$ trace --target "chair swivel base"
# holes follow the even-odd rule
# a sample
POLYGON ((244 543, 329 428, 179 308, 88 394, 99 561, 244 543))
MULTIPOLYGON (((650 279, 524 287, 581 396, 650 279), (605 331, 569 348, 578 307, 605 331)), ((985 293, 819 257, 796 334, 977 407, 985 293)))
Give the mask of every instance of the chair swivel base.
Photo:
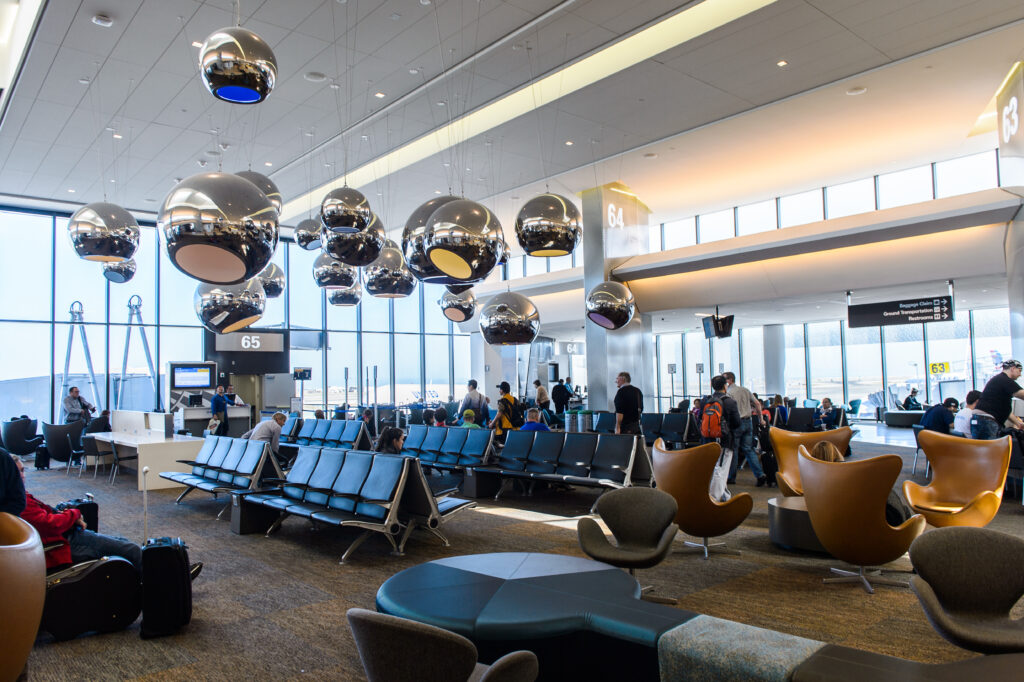
MULTIPOLYGON (((655 586, 641 586, 641 599, 653 603, 672 605, 678 604, 678 599, 669 597, 661 597, 649 594, 651 592, 655 590, 655 586)), ((635 569, 630 568, 628 573, 635 578, 635 569)))
POLYGON ((843 577, 829 578, 822 579, 824 584, 857 582, 861 583, 867 593, 874 594, 873 584, 903 587, 909 587, 909 583, 895 578, 887 577, 881 575, 881 569, 866 569, 862 565, 858 571, 851 571, 832 567, 829 571, 843 577), (866 570, 871 572, 866 573, 866 570))
POLYGON ((705 561, 709 559, 710 550, 714 549, 715 553, 722 554, 733 555, 738 556, 742 554, 741 550, 735 549, 727 548, 726 543, 722 542, 716 543, 709 543, 709 538, 705 537, 702 543, 690 541, 684 541, 684 545, 688 548, 702 549, 705 561))

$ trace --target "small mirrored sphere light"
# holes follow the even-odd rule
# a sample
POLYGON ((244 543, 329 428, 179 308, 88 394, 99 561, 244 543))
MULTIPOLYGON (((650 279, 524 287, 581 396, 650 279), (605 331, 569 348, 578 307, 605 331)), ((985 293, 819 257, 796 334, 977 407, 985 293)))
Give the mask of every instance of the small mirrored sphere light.
POLYGON ((417 207, 409 217, 403 230, 402 239, 402 250, 408 266, 415 276, 422 282, 436 284, 451 284, 457 281, 446 275, 433 266, 426 254, 425 247, 425 240, 427 229, 427 222, 436 209, 442 205, 454 201, 458 201, 458 196, 436 196, 417 207))
POLYGON ((351 287, 347 288, 331 289, 328 293, 328 300, 330 304, 337 306, 354 306, 359 304, 361 300, 362 288, 358 281, 351 287))
POLYGON ((200 48, 200 71, 203 82, 209 92, 219 99, 232 103, 253 104, 264 101, 273 89, 277 76, 277 64, 275 55, 269 45, 258 34, 238 26, 220 28, 210 34, 200 48))
POLYGON ((270 263, 266 268, 257 275, 263 287, 267 299, 280 297, 285 290, 285 275, 283 269, 274 263, 270 263))
POLYGON ((470 319, 475 315, 476 309, 476 297, 472 291, 466 291, 460 294, 455 294, 447 290, 439 301, 440 308, 445 317, 450 320, 457 323, 466 321, 470 319))
POLYGON ((358 281, 358 273, 355 268, 336 259, 325 253, 321 253, 315 260, 312 268, 314 280, 317 286, 325 289, 348 288, 358 281))
POLYGON ((628 324, 632 319, 635 313, 635 302, 633 294, 624 284, 614 281, 605 281, 595 286, 587 296, 586 305, 586 316, 594 323, 606 329, 613 330, 618 329, 628 324))
POLYGON ((133 278, 136 271, 136 263, 133 258, 119 262, 109 262, 103 264, 103 274, 106 279, 113 283, 125 283, 129 281, 133 278))
POLYGON ((387 241, 383 225, 376 214, 371 214, 370 224, 360 232, 334 232, 324 227, 321 231, 322 250, 326 253, 346 264, 357 267, 367 266, 375 261, 380 255, 387 241))
POLYGON ((582 234, 582 225, 581 214, 573 202, 558 194, 549 193, 536 196, 527 201, 518 212, 515 223, 515 231, 518 242, 527 255, 539 257, 559 257, 571 254, 580 241, 582 234))
POLYGON ((370 224, 372 217, 372 212, 367 198, 357 190, 347 186, 332 190, 325 196, 321 203, 320 213, 321 221, 324 227, 333 232, 346 233, 353 233, 362 231, 370 224))
POLYGON ((260 173, 249 170, 234 173, 238 176, 250 181, 259 188, 271 203, 277 212, 280 214, 283 204, 283 198, 281 192, 273 181, 268 177, 260 173))
POLYGON ((140 229, 134 217, 125 209, 115 204, 104 202, 94 202, 79 208, 72 216, 68 224, 68 233, 73 247, 78 255, 85 260, 101 262, 120 262, 131 258, 137 250, 140 237, 140 229))
POLYGON ((194 304, 197 315, 204 327, 217 334, 229 333, 248 327, 260 319, 265 309, 266 297, 258 278, 253 278, 247 282, 233 285, 225 285, 202 283, 197 286, 194 298, 194 304))
POLYGON ((484 340, 490 345, 515 345, 532 343, 539 330, 540 320, 537 308, 527 297, 514 292, 506 292, 495 296, 486 303, 480 313, 479 327, 484 340))
POLYGON ((305 219, 298 224, 295 229, 295 240, 299 247, 305 250, 315 250, 320 249, 322 244, 321 235, 321 225, 318 220, 310 219, 305 219))
POLYGON ((365 287, 368 294, 380 298, 402 298, 408 296, 414 291, 417 280, 406 265, 400 249, 395 242, 388 240, 377 259, 365 268, 365 287))
POLYGON ((499 261, 502 249, 503 231, 499 221, 485 206, 469 200, 461 199, 443 204, 433 213, 428 221, 425 241, 427 255, 434 266, 443 273, 462 282, 478 282, 487 277, 499 261))
POLYGON ((198 280, 215 284, 237 284, 251 279, 266 267, 274 253, 278 240, 278 213, 264 194, 252 183, 234 174, 213 172, 190 176, 176 185, 165 199, 158 216, 158 226, 163 233, 169 259, 183 273, 198 280))

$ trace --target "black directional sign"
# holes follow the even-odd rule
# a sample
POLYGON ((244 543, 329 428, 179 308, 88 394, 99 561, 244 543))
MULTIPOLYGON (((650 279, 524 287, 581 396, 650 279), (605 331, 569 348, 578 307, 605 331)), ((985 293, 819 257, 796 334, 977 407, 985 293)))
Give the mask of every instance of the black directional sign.
POLYGON ((848 306, 848 326, 851 328, 947 321, 953 319, 953 302, 950 296, 935 297, 848 306))

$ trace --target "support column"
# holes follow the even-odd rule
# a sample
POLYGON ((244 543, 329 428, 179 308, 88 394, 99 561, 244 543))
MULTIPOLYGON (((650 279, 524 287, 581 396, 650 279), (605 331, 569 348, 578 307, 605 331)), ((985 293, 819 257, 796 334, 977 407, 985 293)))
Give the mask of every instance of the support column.
POLYGON ((1024 209, 1022 209, 1008 225, 1005 241, 1005 260, 1006 264, 1009 314, 1009 324, 1011 340, 1012 357, 1017 358, 1024 357, 1024 209))
MULTIPOLYGON (((503 381, 507 381, 511 384, 514 393, 517 368, 516 346, 493 346, 484 342, 481 334, 474 334, 471 338, 471 361, 473 372, 473 378, 477 379, 479 385, 477 389, 491 400, 492 410, 498 398, 498 389, 495 387, 503 381)), ((456 398, 463 394, 458 393, 465 388, 456 386, 456 398)), ((456 363, 461 360, 455 357, 456 363)))
POLYGON ((764 325, 763 330, 763 346, 766 392, 770 396, 776 394, 785 396, 785 343, 784 326, 780 324, 764 325))

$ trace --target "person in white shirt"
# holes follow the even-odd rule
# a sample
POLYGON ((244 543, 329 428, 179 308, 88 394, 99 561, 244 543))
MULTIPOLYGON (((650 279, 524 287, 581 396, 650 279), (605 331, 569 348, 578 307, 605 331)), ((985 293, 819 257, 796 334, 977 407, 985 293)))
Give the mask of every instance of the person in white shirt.
POLYGON ((279 451, 279 442, 282 428, 288 418, 281 412, 276 412, 271 419, 262 422, 241 436, 246 439, 262 441, 270 443, 273 452, 276 456, 279 451))
POLYGON ((981 392, 977 390, 973 390, 968 393, 962 406, 955 416, 954 420, 953 429, 958 432, 966 435, 970 438, 971 430, 970 423, 973 412, 981 396, 981 392))

